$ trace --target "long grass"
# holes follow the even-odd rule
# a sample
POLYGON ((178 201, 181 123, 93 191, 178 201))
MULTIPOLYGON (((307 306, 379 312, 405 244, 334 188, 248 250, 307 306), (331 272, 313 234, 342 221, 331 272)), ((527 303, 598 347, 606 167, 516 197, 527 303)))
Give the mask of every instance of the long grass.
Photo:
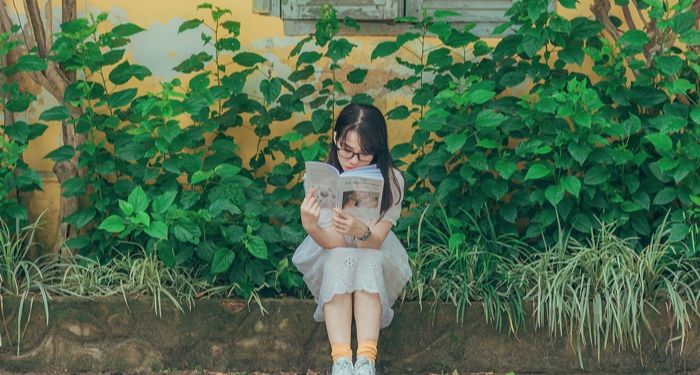
POLYGON ((698 283, 700 279, 698 259, 684 256, 679 244, 668 241, 670 231, 665 220, 655 233, 650 244, 638 252, 631 246, 631 239, 623 239, 615 236, 615 225, 601 223, 584 243, 560 232, 559 241, 542 252, 534 254, 528 263, 522 265, 523 274, 529 279, 532 286, 526 297, 533 302, 536 327, 546 327, 552 334, 568 337, 570 344, 578 354, 580 364, 582 367, 582 351, 588 346, 596 347, 599 359, 601 351, 611 345, 621 348, 641 349, 641 337, 650 328, 648 321, 649 312, 658 313, 656 306, 666 304, 678 333, 675 339, 681 341, 681 350, 693 316, 698 314, 698 283))
POLYGON ((473 302, 478 301, 482 303, 486 320, 495 323, 499 329, 506 323, 510 330, 514 332, 524 323, 525 316, 523 306, 523 280, 516 271, 519 258, 517 254, 526 254, 530 249, 513 235, 494 236, 495 231, 485 234, 478 231, 473 217, 469 216, 471 223, 454 223, 441 206, 426 208, 422 213, 416 232, 417 239, 415 252, 411 254, 413 274, 404 297, 420 301, 432 300, 433 310, 439 301, 448 301, 456 306, 457 321, 463 321, 466 308, 473 302))
POLYGON ((33 311, 35 299, 38 297, 43 304, 47 326, 49 321, 49 302, 52 294, 63 294, 67 292, 56 281, 59 272, 55 265, 55 256, 51 254, 41 256, 35 260, 29 259, 30 250, 38 247, 36 240, 36 233, 39 228, 43 214, 34 222, 22 228, 14 228, 0 218, 0 311, 2 315, 3 329, 0 333, 0 346, 3 346, 3 331, 10 347, 15 346, 18 354, 21 340, 33 311), (20 296, 15 333, 16 344, 13 344, 5 314, 3 297, 7 295, 20 296))

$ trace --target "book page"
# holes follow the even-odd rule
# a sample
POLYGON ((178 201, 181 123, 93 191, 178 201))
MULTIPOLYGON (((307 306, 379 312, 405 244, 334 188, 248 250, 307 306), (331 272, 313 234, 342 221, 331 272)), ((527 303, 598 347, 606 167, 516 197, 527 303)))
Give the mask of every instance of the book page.
POLYGON ((319 202, 320 208, 325 208, 329 209, 336 207, 336 203, 339 201, 338 192, 339 175, 337 170, 330 164, 319 162, 305 162, 306 172, 304 178, 304 188, 307 195, 311 188, 316 188, 316 198, 319 202))
POLYGON ((378 219, 380 211, 384 180, 380 179, 351 176, 343 176, 340 181, 340 194, 338 205, 345 211, 362 220, 365 224, 369 225, 378 219))

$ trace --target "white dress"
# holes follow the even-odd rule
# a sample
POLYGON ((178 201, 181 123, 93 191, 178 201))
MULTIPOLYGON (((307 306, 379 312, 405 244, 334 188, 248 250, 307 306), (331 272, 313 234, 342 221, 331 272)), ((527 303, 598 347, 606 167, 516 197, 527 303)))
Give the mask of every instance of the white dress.
MULTIPOLYGON (((324 321, 323 305, 337 294, 348 293, 358 290, 379 294, 382 310, 380 328, 386 328, 392 320, 394 313, 391 307, 410 278, 411 271, 406 250, 394 233, 390 231, 379 250, 353 247, 340 247, 327 250, 321 247, 308 235, 295 251, 292 260, 302 275, 317 303, 314 319, 319 322, 324 321)), ((391 181, 392 191, 395 203, 385 214, 382 220, 387 220, 395 224, 400 215, 401 201, 395 201, 402 196, 391 181)), ((319 226, 325 228, 332 225, 332 210, 322 208, 319 219, 319 226)), ((404 189, 404 181, 400 173, 395 173, 402 193, 404 189)))

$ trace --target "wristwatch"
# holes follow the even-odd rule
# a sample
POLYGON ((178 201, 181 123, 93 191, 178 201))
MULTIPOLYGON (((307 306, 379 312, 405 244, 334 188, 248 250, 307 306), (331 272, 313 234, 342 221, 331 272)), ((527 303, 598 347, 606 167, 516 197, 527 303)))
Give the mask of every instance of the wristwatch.
POLYGON ((357 237, 358 240, 362 241, 366 241, 371 235, 372 234, 370 229, 368 225, 367 231, 360 237, 357 237))

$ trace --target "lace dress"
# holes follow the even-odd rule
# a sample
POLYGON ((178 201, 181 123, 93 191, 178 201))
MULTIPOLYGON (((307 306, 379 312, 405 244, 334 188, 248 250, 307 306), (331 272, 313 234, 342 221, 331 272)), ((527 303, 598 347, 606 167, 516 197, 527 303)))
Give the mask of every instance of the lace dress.
MULTIPOLYGON (((293 262, 302 274, 317 303, 314 319, 319 322, 324 321, 323 305, 337 294, 348 293, 358 290, 379 294, 382 310, 380 328, 386 328, 392 320, 394 313, 391 307, 410 278, 411 271, 406 250, 391 230, 379 249, 359 249, 349 242, 350 237, 345 236, 348 247, 340 247, 327 250, 322 248, 309 236, 298 246, 292 258, 293 262)), ((382 220, 388 220, 395 225, 401 210, 401 201, 394 204, 385 214, 382 220)), ((319 226, 325 228, 332 225, 332 210, 322 208, 319 219, 319 226)), ((392 191, 395 200, 403 196, 404 181, 400 173, 395 173, 398 180, 401 192, 391 183, 392 191)))

